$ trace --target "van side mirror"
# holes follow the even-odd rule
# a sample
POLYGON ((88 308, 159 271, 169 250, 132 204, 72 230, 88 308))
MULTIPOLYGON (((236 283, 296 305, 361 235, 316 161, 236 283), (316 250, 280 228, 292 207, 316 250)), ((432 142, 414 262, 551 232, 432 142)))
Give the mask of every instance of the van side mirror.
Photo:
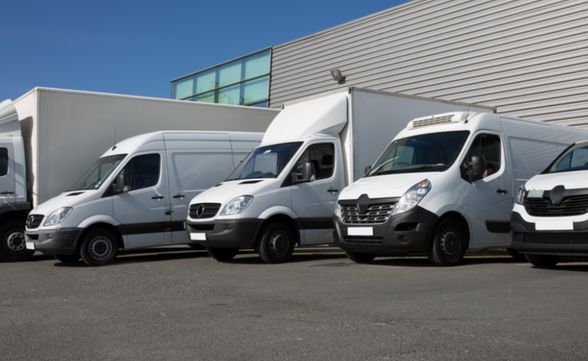
POLYGON ((370 165, 366 167, 364 171, 364 175, 366 175, 371 171, 372 167, 372 165, 370 165))
POLYGON ((125 181, 124 174, 119 174, 115 179, 112 185, 113 189, 113 193, 116 194, 124 193, 125 189, 125 181))
POLYGON ((484 156, 480 154, 475 154, 477 155, 473 155, 470 162, 466 164, 466 169, 468 178, 470 182, 474 182, 478 180, 483 178, 487 167, 486 162, 484 156))
POLYGON ((301 172, 299 173, 295 171, 292 174, 292 184, 299 183, 311 182, 315 180, 315 171, 314 166, 311 162, 307 162, 302 164, 301 172))

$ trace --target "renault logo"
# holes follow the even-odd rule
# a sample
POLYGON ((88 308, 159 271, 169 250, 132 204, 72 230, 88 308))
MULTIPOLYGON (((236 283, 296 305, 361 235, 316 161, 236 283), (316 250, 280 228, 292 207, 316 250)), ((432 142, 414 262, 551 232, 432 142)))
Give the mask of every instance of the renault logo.
POLYGON ((205 211, 205 206, 202 204, 198 206, 196 210, 196 214, 197 218, 201 218, 205 211))

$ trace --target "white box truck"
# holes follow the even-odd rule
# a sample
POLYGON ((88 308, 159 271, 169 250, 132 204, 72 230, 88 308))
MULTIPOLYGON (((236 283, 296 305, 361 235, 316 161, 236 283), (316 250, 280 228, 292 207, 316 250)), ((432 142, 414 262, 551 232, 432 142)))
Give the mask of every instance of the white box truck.
POLYGON ((65 191, 104 151, 118 140, 149 132, 166 129, 173 130, 236 131, 264 132, 279 110, 173 100, 47 88, 35 88, 13 102, 5 100, 0 107, 0 151, 7 160, 7 171, 0 179, 0 260, 9 261, 29 259, 33 252, 27 251, 24 241, 24 233, 26 216, 32 208, 65 191))
POLYGON ((337 245, 344 250, 349 258, 357 262, 369 262, 377 256, 390 256, 426 252, 432 264, 444 266, 455 265, 461 261, 466 251, 475 251, 497 247, 501 248, 510 247, 510 217, 513 206, 514 190, 545 167, 565 147, 588 134, 587 130, 514 118, 491 113, 451 112, 414 119, 395 137, 365 176, 342 191, 334 215, 337 245))
POLYGON ((326 94, 285 106, 266 131, 261 145, 244 160, 225 181, 195 197, 191 202, 186 228, 192 240, 206 247, 211 256, 218 260, 232 259, 240 248, 255 248, 264 261, 271 263, 284 262, 290 258, 295 244, 304 245, 327 244, 334 242, 332 216, 338 194, 346 186, 363 175, 365 167, 373 163, 390 139, 401 130, 410 119, 431 112, 457 110, 493 111, 494 109, 357 88, 349 88, 344 91, 326 94))
MULTIPOLYGON (((524 255, 536 267, 551 267, 556 265, 562 257, 588 257, 588 186, 586 180, 588 176, 588 141, 582 141, 574 144, 563 152, 539 174, 532 178, 519 188, 515 196, 515 202, 511 217, 511 223, 512 247, 524 255)), ((583 138, 588 139, 584 132, 583 138)))
POLYGON ((136 136, 118 143, 102 155, 81 177, 70 189, 31 210, 26 223, 26 248, 48 253, 65 262, 76 261, 81 257, 86 264, 96 266, 108 264, 116 257, 119 247, 126 250, 154 246, 192 243, 184 230, 189 201, 199 193, 223 180, 262 139, 263 133, 230 132, 160 131, 136 136))

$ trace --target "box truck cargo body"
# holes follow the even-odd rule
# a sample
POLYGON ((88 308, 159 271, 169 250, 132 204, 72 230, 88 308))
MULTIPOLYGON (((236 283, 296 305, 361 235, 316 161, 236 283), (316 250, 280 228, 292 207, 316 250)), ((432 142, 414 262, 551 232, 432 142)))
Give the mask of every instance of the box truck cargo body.
POLYGON ((471 251, 510 246, 510 214, 512 210, 514 191, 527 180, 540 171, 563 149, 576 140, 586 136, 587 130, 502 116, 497 114, 464 112, 453 112, 418 118, 409 122, 407 127, 395 137, 367 174, 344 190, 339 197, 334 217, 337 245, 345 251, 349 258, 357 262, 368 262, 379 256, 389 256, 426 251, 432 264, 448 266, 460 263, 467 249, 471 251))
POLYGON ((80 257, 89 265, 105 265, 115 258, 119 248, 128 249, 174 244, 191 244, 184 227, 189 201, 199 193, 223 180, 262 139, 263 133, 231 132, 162 131, 136 136, 120 142, 105 152, 69 190, 34 208, 28 216, 26 226, 26 248, 52 254, 62 261, 77 261, 80 257))
POLYGON ((14 101, 1 102, 0 139, 4 144, 0 152, 6 152, 8 172, 0 181, 0 259, 7 261, 30 257, 33 252, 27 252, 24 241, 24 224, 28 213, 31 209, 68 189, 73 183, 105 150, 116 142, 136 135, 165 129, 174 130, 237 131, 264 132, 279 111, 266 109, 121 95, 45 88, 36 88, 14 101))
POLYGON ((350 88, 343 91, 321 95, 286 106, 274 120, 265 134, 261 145, 222 183, 200 194, 191 201, 187 224, 187 231, 191 239, 207 248, 212 257, 221 260, 233 258, 240 248, 255 248, 266 263, 286 262, 290 258, 295 243, 301 245, 329 244, 333 242, 332 215, 337 197, 343 187, 364 175, 364 169, 374 161, 391 138, 401 130, 410 119, 434 111, 464 110, 493 111, 493 109, 356 88, 350 88))

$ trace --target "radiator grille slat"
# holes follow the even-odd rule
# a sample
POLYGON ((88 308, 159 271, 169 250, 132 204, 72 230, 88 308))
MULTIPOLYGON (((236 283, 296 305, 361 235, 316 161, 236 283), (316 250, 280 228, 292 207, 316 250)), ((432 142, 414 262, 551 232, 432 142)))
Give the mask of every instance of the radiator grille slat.
POLYGON ((588 233, 573 232, 565 233, 553 233, 544 232, 540 233, 528 233, 524 234, 522 238, 522 242, 528 244, 558 245, 588 245, 588 233))
POLYGON ((541 198, 525 198, 524 205, 527 213, 533 216, 548 217, 555 217, 581 215, 587 213, 588 213, 588 195, 577 195, 573 196, 569 196, 563 199, 563 200, 560 206, 552 205, 549 199, 541 198))
POLYGON ((389 218, 394 208, 395 203, 386 203, 384 204, 375 204, 368 206, 365 213, 361 214, 357 205, 341 205, 341 216, 344 224, 374 224, 385 223, 389 218))

